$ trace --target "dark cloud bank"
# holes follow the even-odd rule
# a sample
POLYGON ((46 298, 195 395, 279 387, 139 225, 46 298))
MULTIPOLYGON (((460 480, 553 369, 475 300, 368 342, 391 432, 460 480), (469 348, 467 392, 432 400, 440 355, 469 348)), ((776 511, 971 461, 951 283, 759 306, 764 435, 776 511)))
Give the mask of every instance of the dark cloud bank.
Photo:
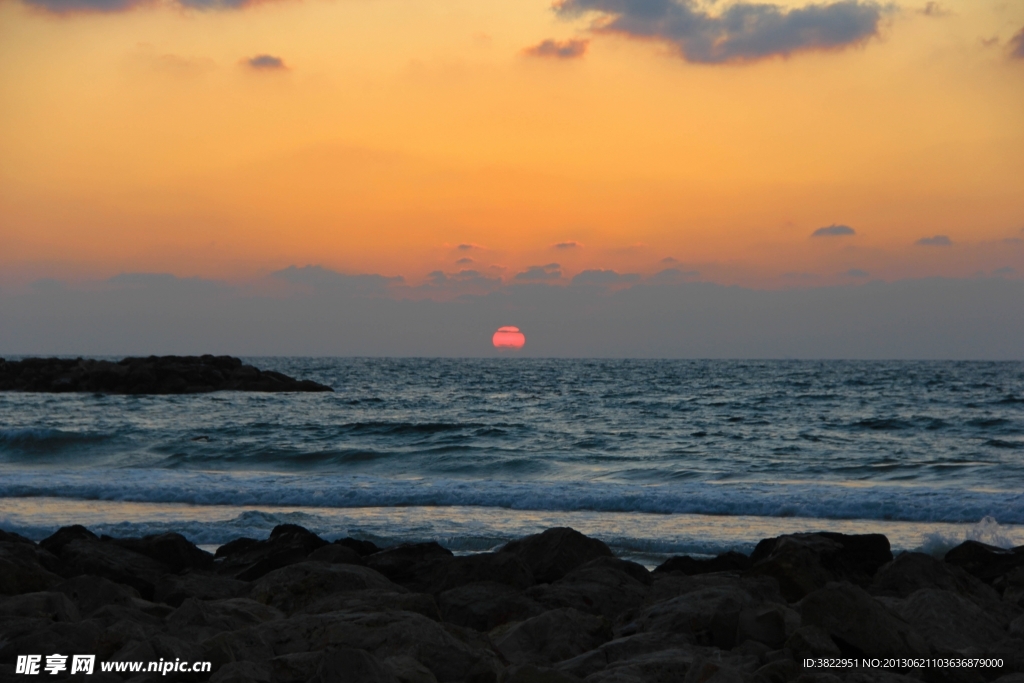
POLYGON ((659 40, 673 45, 685 60, 697 63, 720 63, 749 61, 776 56, 786 56, 799 51, 838 49, 861 43, 878 33, 884 9, 876 3, 845 0, 828 4, 813 4, 790 10, 768 3, 735 4, 728 6, 719 14, 712 14, 691 0, 562 0, 555 5, 556 12, 565 17, 574 17, 588 13, 599 13, 597 31, 621 34, 634 38, 659 40))
POLYGON ((670 278, 637 278, 608 271, 590 271, 571 284, 550 285, 542 280, 504 285, 492 282, 489 292, 470 294, 483 278, 475 272, 435 276, 423 287, 411 287, 401 279, 370 275, 350 276, 309 267, 290 268, 246 286, 166 275, 126 274, 101 283, 73 286, 49 279, 18 290, 0 290, 0 354, 71 354, 228 353, 244 355, 491 356, 490 336, 499 325, 518 325, 529 338, 523 356, 568 357, 1024 359, 1024 281, 1004 278, 931 279, 782 291, 759 291, 670 278), (451 297, 441 302, 424 296, 446 286, 451 297))

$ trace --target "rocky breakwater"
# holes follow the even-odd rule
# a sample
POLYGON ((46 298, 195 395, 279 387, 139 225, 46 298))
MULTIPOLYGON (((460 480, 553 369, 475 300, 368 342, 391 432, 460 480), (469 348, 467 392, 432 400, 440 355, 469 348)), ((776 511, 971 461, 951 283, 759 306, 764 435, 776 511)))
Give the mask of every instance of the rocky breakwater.
POLYGON ((330 543, 300 526, 282 525, 264 539, 240 538, 209 554, 175 533, 135 538, 98 537, 82 526, 65 527, 38 543, 0 531, 0 680, 26 681, 14 671, 18 654, 95 654, 98 662, 209 661, 210 673, 114 673, 100 671, 77 679, 97 681, 209 680, 218 683, 731 683, 912 681, 1021 683, 1024 675, 1024 548, 1006 550, 968 541, 940 559, 920 553, 890 554, 888 539, 881 535, 799 534, 764 540, 749 557, 733 552, 711 559, 675 557, 653 570, 615 557, 605 544, 567 528, 556 528, 509 543, 495 552, 458 556, 434 542, 382 547, 349 537, 330 543), (1001 667, 807 668, 805 659, 1001 658, 1001 667))
POLYGON ((189 394, 229 390, 265 392, 331 392, 332 388, 309 380, 298 380, 277 372, 259 369, 231 356, 165 356, 131 357, 115 362, 91 359, 29 358, 18 361, 6 361, 0 357, 0 391, 49 392, 89 392, 113 394, 189 394))

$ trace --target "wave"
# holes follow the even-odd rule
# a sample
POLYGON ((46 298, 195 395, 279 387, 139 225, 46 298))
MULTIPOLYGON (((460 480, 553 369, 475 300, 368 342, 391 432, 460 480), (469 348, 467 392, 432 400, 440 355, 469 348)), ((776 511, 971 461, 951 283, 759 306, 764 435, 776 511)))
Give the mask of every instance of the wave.
POLYGON ((85 446, 93 446, 111 440, 115 435, 111 434, 91 432, 74 432, 48 428, 9 428, 0 430, 0 453, 25 454, 43 454, 69 450, 85 446))
POLYGON ((337 508, 364 508, 418 506, 468 506, 545 511, 636 512, 666 514, 736 515, 827 519, 973 523, 994 515, 1004 524, 1024 524, 1024 493, 1013 491, 982 491, 962 488, 888 485, 856 486, 822 483, 777 483, 676 481, 654 485, 615 483, 477 481, 453 479, 399 479, 361 475, 308 475, 253 473, 157 471, 138 469, 118 469, 85 473, 35 472, 10 472, 0 483, 0 497, 50 497, 67 499, 239 506, 291 506, 337 508))

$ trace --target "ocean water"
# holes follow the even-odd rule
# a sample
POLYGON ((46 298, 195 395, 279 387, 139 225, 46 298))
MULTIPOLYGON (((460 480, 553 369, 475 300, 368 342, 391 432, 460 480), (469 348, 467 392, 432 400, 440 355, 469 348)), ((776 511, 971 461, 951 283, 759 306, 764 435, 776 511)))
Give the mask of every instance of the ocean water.
POLYGON ((384 543, 434 539, 460 552, 480 551, 551 526, 567 525, 603 539, 621 555, 652 564, 673 553, 710 554, 732 549, 748 552, 760 538, 795 531, 886 532, 896 549, 920 549, 937 553, 969 537, 1004 546, 1024 544, 1024 363, 796 361, 253 358, 250 363, 334 386, 334 394, 259 394, 230 392, 185 396, 130 396, 0 393, 0 527, 40 540, 63 524, 82 523, 100 533, 124 536, 175 530, 210 548, 242 535, 263 537, 279 522, 298 522, 329 539, 349 535, 384 543))

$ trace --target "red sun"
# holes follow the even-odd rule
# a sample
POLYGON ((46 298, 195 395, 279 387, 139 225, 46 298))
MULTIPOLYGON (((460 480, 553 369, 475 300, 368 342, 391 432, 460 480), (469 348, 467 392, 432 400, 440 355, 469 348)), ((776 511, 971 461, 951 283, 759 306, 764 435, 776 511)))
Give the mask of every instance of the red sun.
POLYGON ((525 337, 518 327, 512 326, 502 326, 492 335, 492 342, 494 346, 499 349, 519 349, 523 347, 525 343, 525 337))

